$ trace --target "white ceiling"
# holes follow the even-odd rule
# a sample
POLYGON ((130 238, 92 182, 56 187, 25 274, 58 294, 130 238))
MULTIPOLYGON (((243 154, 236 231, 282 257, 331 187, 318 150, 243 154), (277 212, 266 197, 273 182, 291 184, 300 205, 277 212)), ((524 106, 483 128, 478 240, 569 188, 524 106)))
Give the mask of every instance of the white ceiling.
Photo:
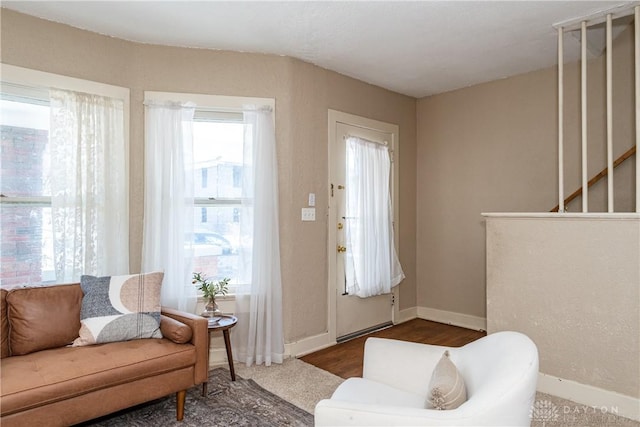
MULTIPOLYGON (((552 66, 557 62, 555 23, 586 16, 624 4, 638 4, 630 1, 521 1, 510 1, 214 1, 2 1, 2 7, 111 36, 146 43, 274 54, 294 57, 391 90, 417 98, 552 66)), ((578 43, 571 37, 566 37, 567 58, 577 58, 578 43)))

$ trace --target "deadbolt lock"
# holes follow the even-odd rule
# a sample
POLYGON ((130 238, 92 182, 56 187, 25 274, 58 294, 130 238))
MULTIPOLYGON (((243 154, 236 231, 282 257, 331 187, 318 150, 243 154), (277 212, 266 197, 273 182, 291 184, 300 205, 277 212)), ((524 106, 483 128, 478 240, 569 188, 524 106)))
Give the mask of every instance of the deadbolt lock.
POLYGON ((338 223, 337 226, 338 229, 341 230, 343 229, 343 223, 338 223))
POLYGON ((339 253, 343 253, 346 252, 347 248, 345 246, 339 245, 337 246, 337 250, 339 253))

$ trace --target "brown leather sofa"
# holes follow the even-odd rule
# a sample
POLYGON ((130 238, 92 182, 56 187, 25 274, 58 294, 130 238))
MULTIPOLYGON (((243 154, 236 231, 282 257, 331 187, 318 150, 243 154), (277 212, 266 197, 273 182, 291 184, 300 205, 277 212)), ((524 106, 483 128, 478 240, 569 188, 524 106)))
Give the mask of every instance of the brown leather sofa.
POLYGON ((0 290, 1 355, 0 382, 0 423, 3 427, 44 425, 49 426, 68 426, 174 393, 176 393, 177 420, 183 420, 186 389, 207 381, 208 365, 208 332, 206 319, 196 315, 166 308, 162 309, 161 326, 163 339, 143 339, 79 347, 67 346, 77 337, 80 326, 80 308, 83 294, 79 284, 0 290))

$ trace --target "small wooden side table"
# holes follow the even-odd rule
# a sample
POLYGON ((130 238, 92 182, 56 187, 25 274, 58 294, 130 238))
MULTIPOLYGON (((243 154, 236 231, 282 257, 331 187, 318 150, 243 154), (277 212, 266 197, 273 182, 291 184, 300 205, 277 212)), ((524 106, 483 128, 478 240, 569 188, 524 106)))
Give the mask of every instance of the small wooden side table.
MULTIPOLYGON (((232 381, 235 381, 236 379, 233 361, 232 350, 230 340, 229 330, 237 324, 237 317, 230 315, 221 315, 211 319, 209 319, 208 331, 209 343, 209 347, 211 340, 211 333, 215 331, 222 331, 224 339, 228 361, 232 381), (213 320, 217 318, 217 322, 213 320)), ((207 389, 208 381, 203 383, 202 395, 207 396, 207 389)))

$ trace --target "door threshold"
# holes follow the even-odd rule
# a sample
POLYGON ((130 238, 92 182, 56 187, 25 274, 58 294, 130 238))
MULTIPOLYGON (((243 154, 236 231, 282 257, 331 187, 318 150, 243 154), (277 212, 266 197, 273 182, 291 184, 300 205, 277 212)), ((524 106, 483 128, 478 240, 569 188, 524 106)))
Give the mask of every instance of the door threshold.
POLYGON ((338 337, 336 340, 337 343, 341 343, 363 336, 375 332, 386 329, 394 325, 391 321, 390 321, 385 323, 368 328, 338 337))

